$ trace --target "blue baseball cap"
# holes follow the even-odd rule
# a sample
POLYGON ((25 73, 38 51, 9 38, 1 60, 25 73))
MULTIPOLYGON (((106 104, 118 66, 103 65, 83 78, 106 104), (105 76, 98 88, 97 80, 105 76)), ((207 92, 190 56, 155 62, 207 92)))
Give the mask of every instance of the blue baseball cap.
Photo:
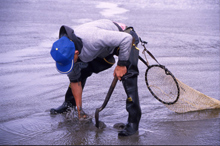
POLYGON ((52 57, 56 62, 56 65, 57 69, 60 73, 67 74, 71 71, 74 65, 74 60, 75 48, 75 44, 70 39, 65 36, 64 36, 60 38, 60 39, 53 43, 53 45, 50 53, 52 57))

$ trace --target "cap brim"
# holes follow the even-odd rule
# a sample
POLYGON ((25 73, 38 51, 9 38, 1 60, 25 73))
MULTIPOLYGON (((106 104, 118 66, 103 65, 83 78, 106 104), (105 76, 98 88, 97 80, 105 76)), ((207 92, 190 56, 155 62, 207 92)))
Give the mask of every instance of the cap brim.
POLYGON ((65 65, 60 65, 60 64, 56 62, 56 66, 58 71, 63 74, 67 74, 71 72, 74 65, 74 60, 72 60, 69 64, 65 65))

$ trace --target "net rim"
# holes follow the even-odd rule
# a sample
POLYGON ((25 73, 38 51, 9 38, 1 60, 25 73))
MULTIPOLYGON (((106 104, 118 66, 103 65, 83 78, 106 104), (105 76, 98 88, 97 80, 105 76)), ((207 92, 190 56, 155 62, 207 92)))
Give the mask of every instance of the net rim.
POLYGON ((170 105, 176 103, 178 101, 180 94, 180 92, 179 85, 175 77, 164 65, 160 65, 156 64, 157 65, 152 65, 148 66, 147 70, 146 68, 145 76, 145 80, 147 87, 152 95, 159 101, 164 104, 170 105), (147 75, 149 70, 154 67, 158 67, 164 70, 166 74, 171 76, 176 84, 177 90, 178 90, 176 99, 172 102, 166 102, 157 97, 151 89, 148 83, 147 75))

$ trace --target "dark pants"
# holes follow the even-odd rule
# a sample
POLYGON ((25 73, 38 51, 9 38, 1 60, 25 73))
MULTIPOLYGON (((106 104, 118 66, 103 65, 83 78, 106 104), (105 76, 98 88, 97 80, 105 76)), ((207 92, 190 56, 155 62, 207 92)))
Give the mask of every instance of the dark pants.
MULTIPOLYGON (((86 63, 85 67, 80 68, 80 67, 75 70, 78 70, 74 72, 73 75, 68 75, 69 77, 70 82, 77 82, 81 81, 82 87, 83 88, 84 88, 87 78, 93 74, 94 73, 98 73, 107 69, 113 66, 115 61, 113 57, 113 55, 111 55, 103 59, 101 58, 97 58, 92 61, 88 63, 86 63), (78 77, 75 77, 76 76, 78 77)), ((70 103, 74 106, 76 106, 75 100, 73 96, 72 91, 69 84, 69 86, 65 95, 65 102, 69 102, 70 103)))

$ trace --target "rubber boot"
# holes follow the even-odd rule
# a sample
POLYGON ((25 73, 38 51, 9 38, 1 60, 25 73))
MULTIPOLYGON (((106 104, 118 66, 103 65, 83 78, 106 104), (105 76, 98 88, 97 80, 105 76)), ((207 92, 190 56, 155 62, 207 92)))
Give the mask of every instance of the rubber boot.
POLYGON ((127 67, 127 72, 122 78, 122 80, 123 86, 127 95, 126 105, 126 109, 129 114, 128 117, 127 123, 124 128, 124 129, 117 134, 120 136, 127 136, 135 134, 138 131, 139 123, 141 116, 141 108, 140 108, 138 92, 137 79, 139 73, 138 66, 139 54, 139 50, 137 47, 133 46, 130 53, 129 60, 129 64, 127 67))
MULTIPOLYGON (((52 108, 50 111, 51 114, 58 114, 66 112, 70 109, 68 108, 74 108, 75 111, 76 109, 76 105, 74 97, 72 93, 72 91, 70 87, 71 86, 69 86, 65 95, 65 100, 62 105, 57 108, 52 108)), ((83 89, 86 81, 86 80, 85 78, 82 82, 82 87, 83 89)))
POLYGON ((66 112, 70 109, 68 108, 74 108, 75 110, 76 105, 75 100, 72 94, 71 88, 69 86, 68 89, 65 95, 65 100, 62 105, 56 108, 52 108, 50 111, 51 114, 57 114, 66 112))
POLYGON ((128 118, 127 123, 125 126, 123 130, 118 133, 119 136, 129 136, 134 134, 138 131, 139 123, 139 122, 141 118, 141 110, 139 102, 138 90, 137 85, 137 77, 131 77, 133 78, 129 78, 124 81, 122 81, 123 83, 124 88, 127 95, 126 105, 126 109, 129 114, 128 118))

